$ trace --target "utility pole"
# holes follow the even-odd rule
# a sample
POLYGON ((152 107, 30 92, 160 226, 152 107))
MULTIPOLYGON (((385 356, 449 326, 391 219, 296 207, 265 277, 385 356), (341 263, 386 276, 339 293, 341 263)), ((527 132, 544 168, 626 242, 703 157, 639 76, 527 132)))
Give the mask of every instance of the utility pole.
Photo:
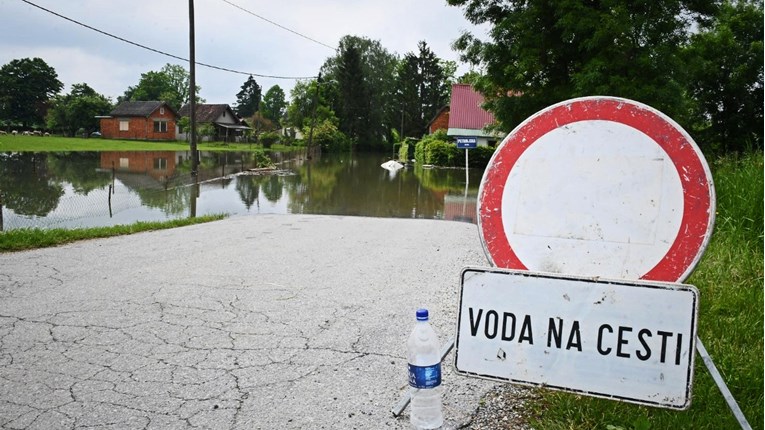
POLYGON ((189 91, 190 97, 189 101, 190 109, 190 148, 192 155, 192 161, 191 172, 195 183, 197 178, 198 170, 197 133, 196 126, 196 95, 195 72, 195 46, 194 1, 189 0, 189 45, 190 53, 189 57, 190 79, 190 87, 189 91))
POLYGON ((321 84, 321 72, 319 72, 318 77, 316 83, 316 93, 314 99, 312 112, 312 116, 311 127, 310 127, 307 152, 308 152, 307 158, 312 160, 312 143, 314 130, 316 119, 316 113, 317 107, 319 100, 319 87, 321 84))

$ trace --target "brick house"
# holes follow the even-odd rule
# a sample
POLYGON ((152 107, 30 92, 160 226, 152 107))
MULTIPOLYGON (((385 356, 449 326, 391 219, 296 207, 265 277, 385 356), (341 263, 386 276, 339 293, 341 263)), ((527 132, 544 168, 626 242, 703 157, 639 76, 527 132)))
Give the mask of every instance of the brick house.
POLYGON ((449 118, 450 112, 450 106, 446 105, 441 108, 434 117, 428 124, 428 133, 432 134, 441 129, 446 130, 448 129, 449 118))
POLYGON ((127 101, 121 103, 106 116, 99 116, 101 133, 103 138, 135 140, 176 140, 176 123, 179 115, 166 103, 161 101, 127 101))

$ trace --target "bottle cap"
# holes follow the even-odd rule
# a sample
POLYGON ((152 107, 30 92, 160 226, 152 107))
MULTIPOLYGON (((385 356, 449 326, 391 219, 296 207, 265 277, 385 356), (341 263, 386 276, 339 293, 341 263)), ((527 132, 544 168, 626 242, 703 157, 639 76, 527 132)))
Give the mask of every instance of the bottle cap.
POLYGON ((427 321, 429 316, 428 310, 423 308, 419 309, 418 309, 416 313, 416 317, 418 321, 427 321))

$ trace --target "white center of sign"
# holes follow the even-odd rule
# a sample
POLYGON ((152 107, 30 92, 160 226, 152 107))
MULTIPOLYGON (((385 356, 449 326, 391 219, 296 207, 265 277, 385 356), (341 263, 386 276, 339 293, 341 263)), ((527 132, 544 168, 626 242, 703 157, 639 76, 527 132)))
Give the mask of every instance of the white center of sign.
POLYGON ((635 128, 614 121, 584 120, 554 129, 541 137, 523 153, 507 178, 502 199, 503 227, 518 257, 530 270, 630 279, 636 279, 656 265, 669 249, 680 228, 683 214, 683 188, 676 167, 662 148, 651 138, 635 128))

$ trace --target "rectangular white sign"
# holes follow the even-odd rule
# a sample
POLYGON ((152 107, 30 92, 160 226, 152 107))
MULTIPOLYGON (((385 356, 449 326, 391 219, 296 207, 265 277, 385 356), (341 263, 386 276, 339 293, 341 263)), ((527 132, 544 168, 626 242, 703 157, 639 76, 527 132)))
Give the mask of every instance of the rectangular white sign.
POLYGON ((574 393, 672 409, 688 409, 691 397, 698 312, 698 292, 694 286, 669 283, 583 278, 491 268, 465 268, 461 275, 461 288, 455 352, 455 367, 458 374, 560 390, 574 393))

